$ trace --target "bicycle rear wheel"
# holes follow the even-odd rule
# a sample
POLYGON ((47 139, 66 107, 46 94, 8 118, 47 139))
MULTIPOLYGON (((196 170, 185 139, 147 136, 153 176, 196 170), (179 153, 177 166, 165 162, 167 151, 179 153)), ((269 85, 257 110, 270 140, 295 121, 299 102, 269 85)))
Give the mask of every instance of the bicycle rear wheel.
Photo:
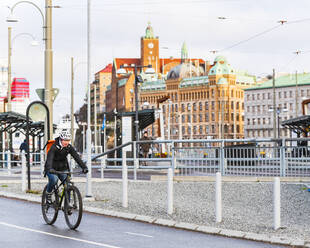
POLYGON ((58 214, 58 205, 59 199, 58 201, 58 196, 54 191, 52 194, 52 198, 51 196, 52 201, 50 202, 51 203, 47 202, 47 193, 46 191, 47 187, 46 185, 43 191, 41 203, 42 214, 44 219, 47 224, 51 225, 56 221, 58 214))
POLYGON ((67 190, 66 191, 66 198, 64 204, 64 213, 66 222, 70 229, 76 229, 80 224, 82 217, 83 207, 82 198, 80 193, 78 189, 74 186, 68 186, 67 190))

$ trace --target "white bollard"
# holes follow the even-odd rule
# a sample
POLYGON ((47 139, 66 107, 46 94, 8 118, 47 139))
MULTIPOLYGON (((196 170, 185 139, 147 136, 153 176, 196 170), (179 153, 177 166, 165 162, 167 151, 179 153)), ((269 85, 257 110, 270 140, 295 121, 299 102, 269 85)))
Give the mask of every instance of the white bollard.
POLYGON ((43 150, 41 150, 40 153, 40 168, 41 176, 43 176, 44 172, 44 160, 45 162, 44 154, 45 154, 43 150))
POLYGON ((128 206, 128 175, 126 159, 126 153, 123 149, 122 164, 122 181, 123 189, 122 206, 125 208, 129 207, 128 206))
POLYGON ((167 174, 168 178, 167 179, 168 183, 167 194, 168 192, 167 201, 168 201, 167 204, 168 205, 167 208, 167 213, 171 215, 173 212, 173 172, 172 168, 169 168, 168 171, 168 176, 167 174))
POLYGON ((8 150, 7 155, 7 161, 8 167, 7 165, 8 173, 9 177, 11 174, 11 152, 12 151, 8 150))
POLYGON ((22 169, 21 173, 22 185, 22 192, 25 192, 26 190, 26 160, 25 151, 22 151, 21 157, 22 161, 21 169, 22 169))
POLYGON ((218 172, 216 174, 216 187, 215 194, 216 192, 215 200, 216 222, 218 222, 218 223, 222 221, 222 189, 221 174, 222 173, 218 172))
POLYGON ((273 192, 274 190, 273 199, 273 203, 274 221, 274 230, 276 230, 280 228, 281 224, 281 208, 280 191, 280 179, 279 177, 275 177, 274 179, 273 192))
POLYGON ((101 170, 100 168, 101 174, 101 179, 105 178, 104 177, 104 170, 106 167, 106 159, 107 155, 104 155, 102 159, 101 160, 101 170))

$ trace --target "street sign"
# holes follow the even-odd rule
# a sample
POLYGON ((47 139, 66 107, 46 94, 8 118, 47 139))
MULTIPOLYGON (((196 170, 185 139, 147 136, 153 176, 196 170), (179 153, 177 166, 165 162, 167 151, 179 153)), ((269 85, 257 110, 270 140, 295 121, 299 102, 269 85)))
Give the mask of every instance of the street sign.
MULTIPOLYGON (((35 90, 37 91, 36 92, 42 102, 45 102, 45 89, 43 88, 39 88, 35 90)), ((59 92, 59 89, 57 88, 53 88, 52 91, 52 102, 54 102, 59 92)))
POLYGON ((41 121, 45 121, 47 114, 45 107, 41 104, 37 103, 33 103, 29 109, 29 116, 32 120, 36 122, 41 121))

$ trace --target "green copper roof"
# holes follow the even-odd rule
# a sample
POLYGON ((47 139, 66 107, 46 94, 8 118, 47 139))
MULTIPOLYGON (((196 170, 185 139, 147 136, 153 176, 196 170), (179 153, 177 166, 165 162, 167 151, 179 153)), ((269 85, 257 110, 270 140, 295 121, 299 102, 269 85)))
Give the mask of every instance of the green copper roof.
POLYGON ((209 81, 208 76, 200 76, 202 77, 198 77, 186 78, 182 79, 182 80, 179 85, 179 88, 194 87, 196 86, 207 85, 209 84, 209 81))
POLYGON ((235 70, 231 68, 230 64, 228 64, 226 58, 223 56, 217 56, 215 59, 215 64, 210 70, 208 76, 213 75, 230 74, 235 74, 235 70))
MULTIPOLYGON (((275 86, 276 88, 285 87, 291 87, 296 86, 296 79, 295 74, 289 74, 291 75, 287 75, 281 76, 275 79, 275 86)), ((310 85, 310 73, 299 73, 301 74, 297 74, 297 84, 300 85, 310 85)), ((271 88, 273 87, 272 84, 272 79, 271 79, 259 85, 254 85, 256 86, 246 89, 247 90, 255 90, 271 88)))
POLYGON ((124 85, 125 85, 128 80, 128 78, 123 78, 125 79, 120 79, 118 82, 118 87, 120 87, 124 85))
POLYGON ((148 91, 165 90, 166 88, 166 84, 164 80, 159 80, 155 81, 147 81, 142 84, 140 88, 141 91, 148 91))
POLYGON ((242 82, 247 83, 251 85, 253 85, 256 81, 256 77, 252 75, 250 75, 245 71, 237 71, 236 74, 236 82, 242 82))

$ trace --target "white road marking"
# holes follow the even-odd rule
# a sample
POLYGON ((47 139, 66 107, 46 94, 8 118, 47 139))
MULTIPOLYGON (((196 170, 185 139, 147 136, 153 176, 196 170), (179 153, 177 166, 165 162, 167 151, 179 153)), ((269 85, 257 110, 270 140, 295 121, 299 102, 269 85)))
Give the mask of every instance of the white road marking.
POLYGON ((125 232, 125 233, 130 235, 141 236, 151 238, 153 238, 153 236, 151 236, 143 234, 129 232, 125 232))
POLYGON ((75 238, 61 235, 50 233, 42 231, 29 228, 24 227, 11 224, 3 222, 0 222, 0 225, 2 225, 10 227, 27 231, 39 233, 56 237, 61 238, 68 239, 81 242, 98 246, 110 248, 121 248, 119 247, 110 245, 102 243, 99 243, 91 241, 75 238))

